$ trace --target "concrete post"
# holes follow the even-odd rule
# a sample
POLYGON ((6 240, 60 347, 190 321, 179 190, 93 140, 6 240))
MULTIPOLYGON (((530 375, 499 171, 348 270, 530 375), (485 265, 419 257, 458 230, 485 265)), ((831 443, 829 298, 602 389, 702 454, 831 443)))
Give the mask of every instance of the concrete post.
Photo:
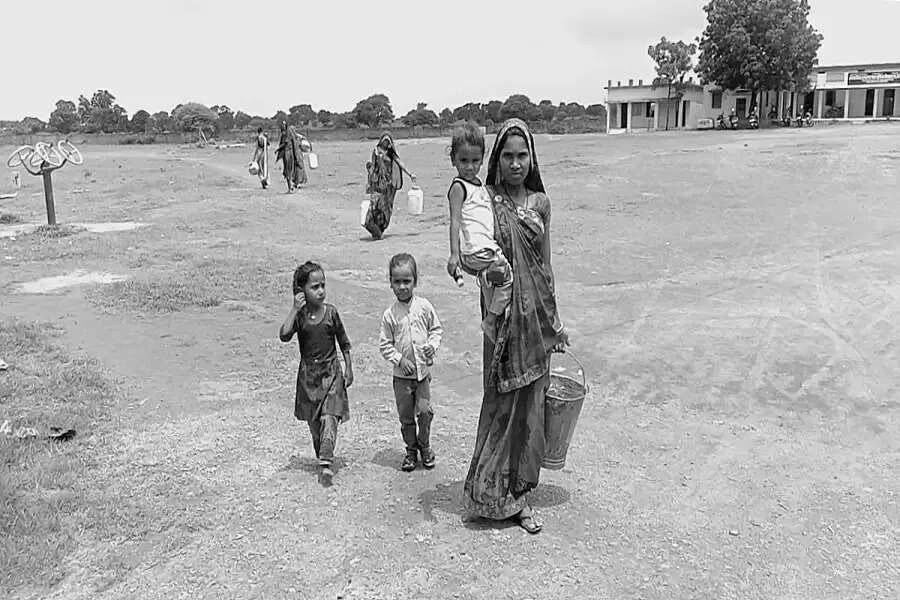
POLYGON ((879 100, 881 89, 875 87, 873 96, 874 96, 872 115, 873 118, 879 116, 879 100))
POLYGON ((817 118, 822 119, 824 115, 824 111, 825 97, 826 92, 824 90, 820 90, 817 95, 819 100, 818 104, 817 113, 817 118))
POLYGON ((608 133, 610 132, 611 120, 611 111, 613 104, 608 102, 607 101, 607 105, 606 126, 606 132, 608 133))
POLYGON ((625 105, 627 109, 626 118, 626 131, 631 133, 632 129, 632 103, 628 101, 625 105))
POLYGON ((845 119, 849 118, 850 102, 850 90, 848 87, 845 91, 844 109, 843 114, 843 118, 845 119))

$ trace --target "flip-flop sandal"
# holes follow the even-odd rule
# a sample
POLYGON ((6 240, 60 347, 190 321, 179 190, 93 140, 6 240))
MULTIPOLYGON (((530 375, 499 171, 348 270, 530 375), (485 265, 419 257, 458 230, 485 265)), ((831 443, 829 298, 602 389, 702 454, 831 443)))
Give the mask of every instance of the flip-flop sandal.
POLYGON ((542 529, 542 525, 538 523, 533 514, 526 516, 517 515, 517 521, 520 527, 530 534, 538 534, 542 529))

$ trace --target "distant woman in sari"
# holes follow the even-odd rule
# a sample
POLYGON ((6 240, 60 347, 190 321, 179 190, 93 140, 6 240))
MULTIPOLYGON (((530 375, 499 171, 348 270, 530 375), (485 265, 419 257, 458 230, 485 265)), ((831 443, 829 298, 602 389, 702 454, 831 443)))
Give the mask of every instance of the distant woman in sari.
POLYGON ((257 173, 263 189, 267 188, 268 182, 268 150, 269 146, 268 137, 260 126, 257 131, 256 145, 252 161, 257 167, 257 173))
POLYGON ((407 174, 415 183, 415 175, 410 172, 400 160, 392 138, 389 133, 384 132, 372 153, 371 158, 367 165, 367 186, 366 191, 370 197, 370 204, 364 226, 374 239, 381 239, 390 222, 392 214, 395 194, 403 185, 403 173, 407 174))
POLYGON ((302 151, 300 145, 299 135, 293 126, 281 121, 281 135, 276 153, 276 160, 282 160, 283 168, 283 175, 287 183, 289 194, 308 181, 302 151))
MULTIPOLYGON (((474 451, 464 488, 466 506, 473 515, 496 520, 513 519, 529 533, 538 533, 542 527, 528 502, 528 492, 537 486, 544 453, 544 402, 550 380, 549 361, 551 352, 563 350, 570 340, 558 316, 551 260, 550 235, 550 201, 545 193, 532 136, 526 124, 518 119, 510 119, 500 129, 490 156, 486 183, 493 199, 495 239, 513 268, 512 295, 508 314, 500 323, 495 345, 485 335, 483 361, 484 389, 474 451)), ((482 318, 491 301, 492 286, 482 286, 482 318)))

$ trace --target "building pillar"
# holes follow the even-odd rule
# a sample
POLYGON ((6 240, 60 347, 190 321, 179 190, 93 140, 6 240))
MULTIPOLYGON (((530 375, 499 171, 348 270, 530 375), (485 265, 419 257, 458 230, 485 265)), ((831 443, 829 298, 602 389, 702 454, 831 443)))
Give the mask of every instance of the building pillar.
POLYGON ((606 132, 608 133, 610 132, 611 118, 611 109, 613 104, 609 102, 607 102, 607 106, 606 125, 606 132))
POLYGON ((879 98, 881 90, 880 88, 875 88, 873 96, 874 97, 872 115, 873 118, 879 116, 879 98))
POLYGON ((654 119, 653 128, 658 131, 659 127, 659 121, 660 103, 656 101, 654 111, 654 119))
POLYGON ((817 113, 817 118, 822 119, 824 115, 825 94, 826 94, 825 90, 819 90, 818 95, 819 100, 818 104, 817 113))
POLYGON ((849 118, 850 102, 850 90, 848 87, 845 91, 845 97, 843 114, 843 118, 845 119, 849 118))
POLYGON ((632 129, 632 104, 633 103, 629 102, 624 105, 627 111, 626 116, 626 131, 631 133, 632 129))
POLYGON ((784 91, 779 90, 777 94, 777 117, 779 121, 783 120, 784 116, 784 91))

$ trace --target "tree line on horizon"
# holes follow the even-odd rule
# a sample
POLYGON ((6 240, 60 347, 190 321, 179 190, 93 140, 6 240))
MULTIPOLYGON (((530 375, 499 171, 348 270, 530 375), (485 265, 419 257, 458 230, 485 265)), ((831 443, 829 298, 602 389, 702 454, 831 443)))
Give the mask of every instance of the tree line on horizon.
MULTIPOLYGON (((80 96, 77 103, 62 98, 57 102, 47 121, 34 117, 26 117, 18 122, 0 124, 18 134, 31 134, 43 131, 54 131, 65 135, 73 132, 90 133, 118 133, 151 134, 173 132, 200 132, 215 135, 237 130, 254 130, 259 127, 270 130, 279 127, 282 121, 298 127, 313 128, 374 128, 394 125, 397 121, 389 97, 384 94, 374 94, 358 102, 353 110, 342 113, 314 109, 310 104, 299 104, 266 117, 233 110, 225 104, 209 106, 194 102, 177 105, 171 110, 152 113, 142 108, 129 117, 128 111, 116 102, 116 96, 102 88, 89 97, 80 96)), ((559 121, 571 117, 588 116, 606 118, 605 106, 601 104, 583 105, 576 102, 555 104, 547 99, 535 104, 525 94, 514 94, 504 101, 492 100, 486 103, 469 102, 453 109, 445 108, 438 114, 422 102, 398 120, 405 126, 448 126, 459 121, 472 120, 485 127, 514 116, 529 121, 559 121)))
MULTIPOLYGON (((653 81, 654 86, 665 85, 678 96, 693 83, 684 80, 689 72, 696 72, 703 83, 714 83, 724 89, 751 89, 751 107, 757 104, 757 95, 764 90, 794 89, 800 91, 808 88, 808 76, 817 63, 817 55, 823 36, 808 22, 809 0, 709 0, 703 9, 707 14, 707 27, 694 43, 669 41, 665 37, 647 49, 658 75, 653 81), (699 59, 695 67, 693 57, 699 50, 699 59)), ((213 134, 261 127, 272 130, 284 121, 295 126, 329 128, 383 127, 393 125, 396 120, 389 98, 384 94, 374 94, 358 102, 352 111, 341 113, 313 109, 310 104, 299 104, 266 117, 235 111, 225 105, 208 106, 192 102, 177 105, 170 112, 138 110, 131 117, 108 90, 98 90, 89 98, 80 95, 77 103, 60 99, 46 122, 34 117, 26 117, 18 122, 0 122, 0 133, 7 129, 23 134, 49 130, 65 134, 73 132, 127 132, 143 134, 205 131, 213 134)), ((565 132, 563 122, 570 117, 589 116, 605 119, 607 106, 600 104, 582 105, 576 102, 555 104, 548 99, 535 103, 525 94, 514 94, 503 101, 471 102, 435 113, 423 101, 399 119, 406 126, 447 126, 459 121, 472 120, 487 127, 513 116, 527 121, 549 123, 549 132, 565 132)))

